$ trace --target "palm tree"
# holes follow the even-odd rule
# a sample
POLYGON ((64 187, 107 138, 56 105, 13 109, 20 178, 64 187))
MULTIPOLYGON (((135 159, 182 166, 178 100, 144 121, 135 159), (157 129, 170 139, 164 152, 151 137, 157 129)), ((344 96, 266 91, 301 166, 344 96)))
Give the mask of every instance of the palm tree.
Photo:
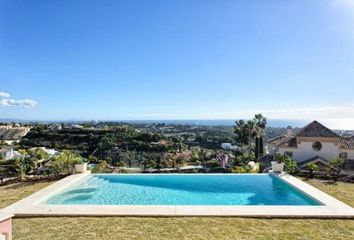
POLYGON ((235 122, 234 131, 236 144, 242 148, 243 150, 245 146, 249 145, 250 137, 250 126, 243 120, 239 120, 235 122))
POLYGON ((255 138, 255 155, 256 159, 263 156, 264 150, 263 141, 263 137, 265 133, 267 121, 265 117, 261 114, 260 113, 255 115, 254 119, 253 119, 247 122, 250 127, 250 134, 252 138, 255 138))

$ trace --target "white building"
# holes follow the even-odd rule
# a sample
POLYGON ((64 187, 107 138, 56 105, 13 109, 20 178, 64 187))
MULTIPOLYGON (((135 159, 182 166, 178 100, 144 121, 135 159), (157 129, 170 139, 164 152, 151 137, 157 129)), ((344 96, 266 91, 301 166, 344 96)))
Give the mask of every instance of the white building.
POLYGON ((13 159, 19 157, 21 157, 21 154, 17 151, 15 151, 12 149, 6 152, 5 153, 4 159, 7 160, 13 159))
POLYGON ((268 146, 269 154, 273 155, 276 153, 289 156, 293 158, 297 162, 304 166, 311 162, 318 163, 327 164, 329 160, 339 157, 346 159, 354 159, 354 137, 346 138, 342 138, 331 130, 316 121, 313 121, 298 132, 299 133, 294 134, 291 127, 287 127, 287 133, 276 137, 268 141, 268 146))
POLYGON ((60 154, 60 152, 55 150, 56 149, 51 149, 44 147, 33 147, 35 148, 31 148, 31 150, 35 150, 40 149, 44 150, 48 155, 50 157, 60 154))
POLYGON ((238 146, 234 145, 233 145, 230 143, 222 143, 221 146, 222 149, 227 150, 231 150, 235 151, 240 149, 238 146))

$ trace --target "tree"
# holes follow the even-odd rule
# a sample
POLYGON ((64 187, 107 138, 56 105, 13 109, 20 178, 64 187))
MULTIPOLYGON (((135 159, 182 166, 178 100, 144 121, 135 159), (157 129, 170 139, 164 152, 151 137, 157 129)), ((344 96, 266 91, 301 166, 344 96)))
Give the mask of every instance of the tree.
POLYGON ((234 162, 234 166, 244 166, 251 161, 254 161, 255 159, 255 157, 254 152, 248 149, 247 149, 240 155, 235 158, 234 162))
POLYGON ((193 162, 199 162, 200 161, 200 157, 198 151, 193 151, 193 155, 192 158, 193 162))
POLYGON ((35 156, 37 160, 45 160, 49 158, 49 156, 47 152, 43 149, 41 148, 37 148, 35 152, 35 156))
POLYGON ((18 173, 21 180, 24 180, 26 175, 26 169, 25 158, 27 154, 27 153, 26 149, 19 149, 18 152, 19 152, 21 156, 18 162, 18 173))
POLYGON ((103 161, 101 162, 96 165, 95 166, 92 170, 93 173, 106 173, 110 172, 109 166, 108 165, 106 161, 103 161))
POLYGON ((255 139, 255 147, 254 151, 256 160, 264 155, 263 137, 265 133, 267 121, 265 117, 262 114, 258 113, 260 114, 256 114, 254 118, 245 122, 244 120, 240 120, 235 122, 234 131, 236 144, 242 148, 242 151, 244 151, 245 146, 249 145, 252 140, 255 139))
POLYGON ((71 151, 67 150, 63 150, 61 154, 53 159, 52 166, 54 173, 58 174, 62 173, 66 173, 67 174, 72 173, 74 163, 78 162, 82 162, 84 160, 80 155, 72 153, 71 151))
POLYGON ((250 137, 250 126, 243 120, 239 120, 235 122, 234 131, 236 144, 242 148, 242 150, 245 146, 249 145, 250 137))
POLYGON ((263 137, 265 133, 267 121, 265 117, 261 114, 260 113, 255 115, 254 119, 250 120, 248 123, 251 132, 250 134, 252 138, 255 138, 255 155, 256 159, 263 156, 264 150, 263 141, 263 137))

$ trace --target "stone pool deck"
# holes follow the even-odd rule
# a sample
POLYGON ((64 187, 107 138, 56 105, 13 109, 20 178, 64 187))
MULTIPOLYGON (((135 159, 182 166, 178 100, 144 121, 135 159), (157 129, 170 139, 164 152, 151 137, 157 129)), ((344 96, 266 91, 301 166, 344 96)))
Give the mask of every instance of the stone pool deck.
POLYGON ((78 174, 69 176, 35 193, 28 197, 17 202, 2 210, 3 212, 12 213, 17 217, 61 216, 158 216, 224 216, 247 217, 270 218, 349 218, 354 219, 354 209, 329 195, 288 174, 274 174, 282 179, 296 188, 325 205, 317 206, 276 206, 258 205, 254 206, 248 205, 227 206, 221 205, 214 206, 202 205, 46 205, 41 203, 45 200, 64 189, 88 176, 90 172, 78 174))

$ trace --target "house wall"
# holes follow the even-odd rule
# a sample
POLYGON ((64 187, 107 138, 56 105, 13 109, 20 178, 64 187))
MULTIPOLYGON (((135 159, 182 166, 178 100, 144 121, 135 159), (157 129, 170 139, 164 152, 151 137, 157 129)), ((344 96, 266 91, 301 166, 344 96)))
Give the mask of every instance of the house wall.
POLYGON ((352 150, 347 150, 348 155, 348 159, 354 159, 354 149, 350 149, 352 150))
POLYGON ((274 144, 270 144, 268 143, 266 147, 268 151, 268 154, 273 155, 277 152, 278 152, 278 147, 274 144))
POLYGON ((9 219, 8 219, 1 221, 0 222, 0 234, 4 235, 0 237, 6 236, 5 237, 6 240, 11 240, 12 238, 12 222, 10 217, 9 219))
POLYGON ((354 149, 339 149, 339 153, 345 152, 346 154, 347 152, 347 159, 354 159, 354 149))
POLYGON ((338 145, 334 142, 328 142, 320 141, 322 144, 322 149, 319 151, 315 151, 312 146, 314 141, 305 141, 303 140, 298 142, 298 147, 296 148, 279 148, 279 153, 282 154, 286 151, 292 152, 292 157, 295 161, 300 162, 309 159, 313 157, 318 156, 326 160, 330 160, 338 157, 339 156, 339 152, 338 145))

